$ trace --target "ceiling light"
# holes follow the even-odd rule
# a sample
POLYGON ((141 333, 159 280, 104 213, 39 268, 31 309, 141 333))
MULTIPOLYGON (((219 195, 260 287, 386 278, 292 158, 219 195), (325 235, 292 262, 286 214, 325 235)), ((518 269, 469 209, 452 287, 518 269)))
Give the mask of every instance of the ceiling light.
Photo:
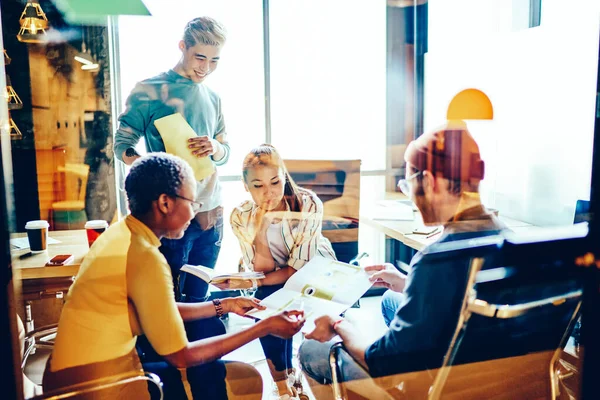
POLYGON ((7 51, 5 50, 3 50, 4 56, 4 63, 5 65, 9 65, 11 63, 11 59, 8 55, 7 51))
POLYGON ((447 115, 447 120, 493 120, 493 107, 489 98, 485 93, 478 89, 470 88, 462 91, 455 95, 448 106, 447 115))
POLYGON ((23 103, 12 86, 10 78, 7 74, 6 77, 6 87, 4 95, 8 105, 9 110, 19 109, 23 107, 23 103))
POLYGON ((12 118, 9 113, 8 117, 8 121, 6 121, 2 124, 1 125, 3 129, 1 129, 5 132, 9 132, 11 139, 22 139, 22 134, 12 118))
POLYGON ((46 37, 46 28, 48 28, 48 20, 39 3, 35 1, 28 1, 23 12, 22 13, 19 21, 20 23, 20 29, 17 38, 19 41, 27 43, 41 43, 45 41, 46 37))
POLYGON ((84 70, 91 71, 95 71, 99 70, 99 64, 95 63, 91 63, 93 64, 85 64, 81 66, 81 69, 84 70))

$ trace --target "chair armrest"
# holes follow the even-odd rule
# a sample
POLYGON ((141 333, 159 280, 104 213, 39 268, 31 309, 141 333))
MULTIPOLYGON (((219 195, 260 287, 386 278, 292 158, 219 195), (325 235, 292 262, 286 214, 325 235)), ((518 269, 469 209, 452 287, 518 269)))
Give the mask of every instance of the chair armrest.
POLYGON ((54 400, 65 399, 111 388, 119 385, 123 385, 137 381, 144 381, 151 382, 156 385, 159 391, 161 400, 163 399, 164 395, 162 387, 162 382, 158 376, 152 373, 137 371, 132 373, 125 373, 90 381, 47 392, 41 395, 28 399, 29 400, 54 400))
POLYGON ((25 340, 27 340, 33 338, 37 338, 49 335, 57 332, 57 330, 58 324, 49 324, 51 325, 46 325, 35 329, 29 332, 25 335, 25 340))
POLYGON ((29 356, 33 351, 36 346, 40 345, 40 349, 43 346, 53 346, 53 343, 43 340, 43 338, 49 335, 55 334, 57 331, 58 324, 52 324, 37 328, 33 330, 26 334, 24 340, 25 344, 25 348, 22 357, 22 361, 21 368, 24 369, 27 362, 29 356), (39 344, 35 343, 39 340, 39 344))
POLYGON ((332 380, 332 386, 335 400, 340 400, 345 398, 342 392, 341 379, 341 369, 339 368, 338 357, 339 352, 344 349, 343 342, 339 342, 332 345, 330 349, 329 357, 329 361, 331 370, 332 380))
POLYGON ((488 317, 505 319, 517 317, 537 308, 549 305, 553 305, 558 306, 569 300, 581 299, 582 294, 582 290, 575 290, 561 295, 520 304, 513 305, 491 304, 479 299, 475 299, 468 304, 468 310, 472 313, 488 317))
POLYGON ((329 359, 332 379, 332 387, 335 400, 341 400, 348 399, 350 396, 364 398, 392 399, 396 398, 401 399, 405 398, 403 391, 403 383, 398 385, 388 386, 390 382, 379 378, 372 378, 368 372, 360 364, 345 348, 341 341, 332 345, 330 349, 329 359), (355 376, 348 380, 344 375, 341 356, 343 354, 349 357, 364 374, 362 377, 355 376))

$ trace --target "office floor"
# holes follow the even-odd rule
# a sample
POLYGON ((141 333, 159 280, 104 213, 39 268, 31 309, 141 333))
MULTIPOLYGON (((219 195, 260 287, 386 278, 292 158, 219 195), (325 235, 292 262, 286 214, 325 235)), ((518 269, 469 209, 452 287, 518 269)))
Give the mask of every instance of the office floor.
MULTIPOLYGON (((381 296, 363 298, 360 301, 360 308, 351 308, 346 313, 346 318, 359 328, 366 337, 372 337, 374 340, 383 334, 386 329, 380 310, 381 296)), ((254 341, 227 355, 222 359, 236 361, 243 361, 252 365, 259 371, 263 379, 263 400, 273 400, 278 398, 274 389, 274 383, 271 376, 259 340, 254 341)), ((250 320, 234 315, 230 315, 227 325, 228 331, 232 332, 244 329, 254 322, 250 320)), ((296 355, 299 347, 303 339, 301 334, 297 334, 294 338, 294 355, 296 355)), ((303 387, 312 400, 314 398, 307 383, 303 378, 303 387)))

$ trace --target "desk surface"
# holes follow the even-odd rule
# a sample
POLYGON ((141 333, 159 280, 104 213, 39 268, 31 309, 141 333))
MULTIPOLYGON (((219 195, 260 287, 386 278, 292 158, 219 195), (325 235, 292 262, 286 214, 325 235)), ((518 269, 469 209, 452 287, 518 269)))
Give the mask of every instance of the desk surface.
MULTIPOLYGON (((15 271, 24 280, 42 278, 67 277, 76 275, 83 260, 89 249, 85 230, 68 230, 66 231, 50 231, 49 236, 60 241, 60 243, 48 245, 47 250, 23 259, 18 258, 24 254, 29 253, 29 248, 25 249, 11 250, 12 264, 15 271), (46 267, 45 265, 48 260, 54 256, 61 254, 70 254, 74 255, 74 260, 72 264, 65 266, 58 266, 46 267)), ((27 234, 22 233, 18 233, 10 236, 15 237, 23 237, 27 234)))
MULTIPOLYGON (((422 228, 424 225, 419 211, 414 209, 414 220, 394 220, 372 219, 376 207, 384 207, 378 204, 374 204, 365 210, 364 215, 361 211, 360 223, 370 226, 385 234, 389 237, 399 241, 408 246, 416 250, 420 250, 437 240, 441 236, 441 232, 428 238, 427 235, 413 234, 414 228, 422 228)), ((529 229, 534 226, 528 223, 499 215, 499 219, 506 224, 508 228, 515 230, 529 229)), ((385 200, 407 200, 407 197, 400 193, 393 192, 386 193, 385 200)))

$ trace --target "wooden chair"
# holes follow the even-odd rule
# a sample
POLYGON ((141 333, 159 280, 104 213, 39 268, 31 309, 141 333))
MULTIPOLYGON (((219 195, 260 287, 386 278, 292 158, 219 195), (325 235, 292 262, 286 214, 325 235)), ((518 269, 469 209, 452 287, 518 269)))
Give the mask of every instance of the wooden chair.
POLYGON ((89 166, 85 164, 66 163, 64 167, 58 166, 58 172, 64 174, 65 200, 63 200, 52 203, 51 213, 52 229, 56 230, 65 229, 82 229, 87 219, 85 211, 85 203, 87 182, 89 174, 89 166))
MULTIPOLYGON (((364 380, 375 383, 383 390, 380 398, 441 399, 510 399, 517 398, 540 399, 558 399, 561 391, 566 392, 567 381, 575 372, 576 368, 565 368, 564 348, 579 314, 583 284, 581 270, 572 266, 572 239, 546 243, 510 243, 499 235, 475 240, 466 240, 444 243, 429 254, 441 262, 454 257, 466 257, 471 260, 462 303, 453 337, 442 361, 430 361, 414 372, 364 380)), ((345 382, 341 354, 348 357, 342 345, 333 346, 330 355, 335 399, 365 398, 361 391, 367 383, 345 382)), ((420 361, 419 354, 406 356, 420 361)), ((392 356, 387 363, 394 363, 392 356)))
POLYGON ((324 210, 322 234, 330 240, 337 257, 341 261, 348 262, 358 254, 359 210, 360 202, 360 160, 285 160, 286 167, 297 185, 315 192, 323 203, 324 210))

